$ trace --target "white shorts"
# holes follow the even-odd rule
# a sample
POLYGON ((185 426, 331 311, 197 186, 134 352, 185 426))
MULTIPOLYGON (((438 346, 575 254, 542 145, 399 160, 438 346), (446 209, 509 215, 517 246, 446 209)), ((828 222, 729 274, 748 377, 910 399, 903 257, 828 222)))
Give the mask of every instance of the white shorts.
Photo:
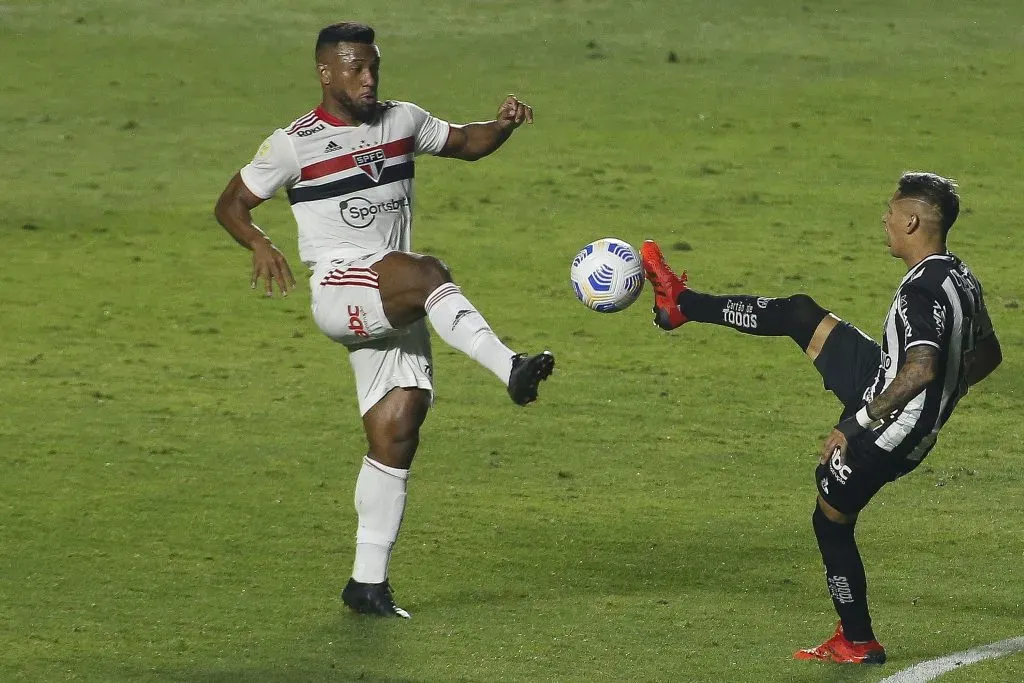
POLYGON ((429 333, 424 319, 401 329, 393 328, 386 317, 377 282, 377 274, 370 267, 393 250, 384 250, 353 259, 337 259, 318 263, 310 279, 312 309, 314 321, 324 334, 347 347, 356 382, 360 413, 364 415, 394 387, 419 388, 429 391, 433 401, 432 366, 429 333))

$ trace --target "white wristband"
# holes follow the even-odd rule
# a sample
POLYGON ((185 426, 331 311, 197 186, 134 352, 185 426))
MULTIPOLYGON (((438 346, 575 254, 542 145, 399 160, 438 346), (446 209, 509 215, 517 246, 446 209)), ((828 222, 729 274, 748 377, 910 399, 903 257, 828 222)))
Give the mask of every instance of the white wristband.
POLYGON ((856 413, 855 418, 858 424, 865 429, 868 429, 875 420, 870 417, 868 413, 867 406, 864 406, 856 413))

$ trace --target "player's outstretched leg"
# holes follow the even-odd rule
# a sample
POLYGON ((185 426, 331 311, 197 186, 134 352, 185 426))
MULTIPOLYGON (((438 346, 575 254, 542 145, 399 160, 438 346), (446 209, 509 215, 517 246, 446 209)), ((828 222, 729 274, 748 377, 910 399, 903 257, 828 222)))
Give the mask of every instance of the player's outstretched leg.
POLYGON ((507 387, 509 395, 516 404, 525 405, 537 399, 538 383, 551 375, 554 365, 554 357, 548 350, 532 356, 516 353, 503 344, 479 312, 454 283, 449 281, 440 285, 428 295, 424 304, 424 309, 435 331, 451 346, 463 352, 494 373, 507 387))
POLYGON ((481 314, 453 281, 447 266, 435 257, 392 251, 372 266, 377 273, 381 295, 387 317, 394 327, 403 327, 425 315, 436 332, 447 344, 464 353, 496 375, 508 389, 510 395, 517 404, 523 405, 536 399, 538 382, 548 377, 553 367, 553 358, 548 351, 528 358, 524 367, 519 355, 501 341, 481 314))
POLYGON ((803 351, 807 349, 819 325, 830 313, 805 294, 796 294, 786 297, 765 297, 745 294, 715 295, 698 292, 688 286, 685 272, 680 276, 676 276, 666 262, 658 245, 652 241, 645 241, 641 248, 641 257, 647 278, 655 291, 655 324, 669 331, 688 321, 708 323, 729 327, 743 333, 759 336, 789 336, 803 351))

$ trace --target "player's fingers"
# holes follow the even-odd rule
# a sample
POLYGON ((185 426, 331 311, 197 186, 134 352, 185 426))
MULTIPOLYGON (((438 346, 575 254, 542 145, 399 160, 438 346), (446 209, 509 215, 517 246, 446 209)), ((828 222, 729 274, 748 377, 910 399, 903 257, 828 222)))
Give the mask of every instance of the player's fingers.
POLYGON ((831 455, 835 447, 834 437, 830 434, 826 439, 823 445, 820 457, 820 462, 825 463, 831 455))
POLYGON ((524 122, 526 116, 526 112, 525 105, 517 101, 515 116, 515 123, 520 124, 524 122))
POLYGON ((295 283, 294 278, 286 261, 283 256, 279 256, 275 261, 276 274, 282 294, 286 297, 288 291, 295 283))
POLYGON ((271 266, 266 266, 265 268, 261 268, 261 276, 264 282, 264 295, 267 297, 272 297, 273 293, 273 272, 271 266))
POLYGON ((275 278, 282 296, 287 298, 289 287, 287 277, 284 271, 284 269, 278 266, 275 273, 275 278))
POLYGON ((287 262, 282 259, 283 270, 286 276, 291 287, 294 288, 296 285, 296 281, 293 275, 287 262))
POLYGON ((279 259, 276 259, 271 265, 271 278, 276 284, 278 289, 283 296, 287 296, 287 292, 288 288, 286 275, 279 259))
POLYGON ((533 124, 533 111, 532 107, 528 105, 524 105, 525 109, 525 121, 529 124, 533 124))

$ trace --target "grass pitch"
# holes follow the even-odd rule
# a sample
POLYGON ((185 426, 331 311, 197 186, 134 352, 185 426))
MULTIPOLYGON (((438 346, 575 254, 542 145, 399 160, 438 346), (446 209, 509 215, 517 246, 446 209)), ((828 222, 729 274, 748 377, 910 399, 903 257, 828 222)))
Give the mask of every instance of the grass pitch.
MULTIPOLYGON (((1021 158, 1017 139, 1022 7, 1017 2, 754 2, 385 2, 349 14, 335 3, 96 1, 71 4, 17 1, 0 4, 0 227, 6 259, 0 313, 0 681, 876 681, 916 662, 1021 634, 1024 546, 1019 508, 1024 284, 1016 248, 1021 158), (519 131, 497 155, 475 164, 420 158, 415 248, 446 259, 466 292, 513 347, 556 352, 559 367, 536 405, 516 410, 487 372, 437 342, 437 401, 424 431, 391 575, 411 623, 369 621, 344 613, 336 597, 349 572, 355 519, 350 500, 363 444, 345 352, 322 337, 309 318, 307 290, 268 302, 248 289, 248 256, 212 221, 211 207, 224 184, 269 133, 319 100, 310 54, 317 29, 353 17, 376 26, 383 55, 381 96, 412 100, 453 122, 489 118, 507 91, 535 105, 537 124, 519 131), (882 669, 854 670, 792 662, 792 650, 824 640, 834 623, 810 526, 815 452, 838 407, 790 341, 757 339, 695 325, 667 335, 650 327, 647 300, 617 315, 594 315, 572 299, 568 266, 578 247, 601 236, 660 239, 697 288, 781 295, 800 290, 875 335, 902 270, 884 249, 879 216, 900 172, 915 167, 958 177, 965 207, 950 244, 982 278, 1005 364, 965 399, 926 463, 879 495, 858 524, 876 629, 891 658, 882 669)), ((1024 679, 1024 654, 956 671, 942 680, 989 683, 1024 679)), ((257 218, 300 269, 286 200, 261 206, 257 218)))

